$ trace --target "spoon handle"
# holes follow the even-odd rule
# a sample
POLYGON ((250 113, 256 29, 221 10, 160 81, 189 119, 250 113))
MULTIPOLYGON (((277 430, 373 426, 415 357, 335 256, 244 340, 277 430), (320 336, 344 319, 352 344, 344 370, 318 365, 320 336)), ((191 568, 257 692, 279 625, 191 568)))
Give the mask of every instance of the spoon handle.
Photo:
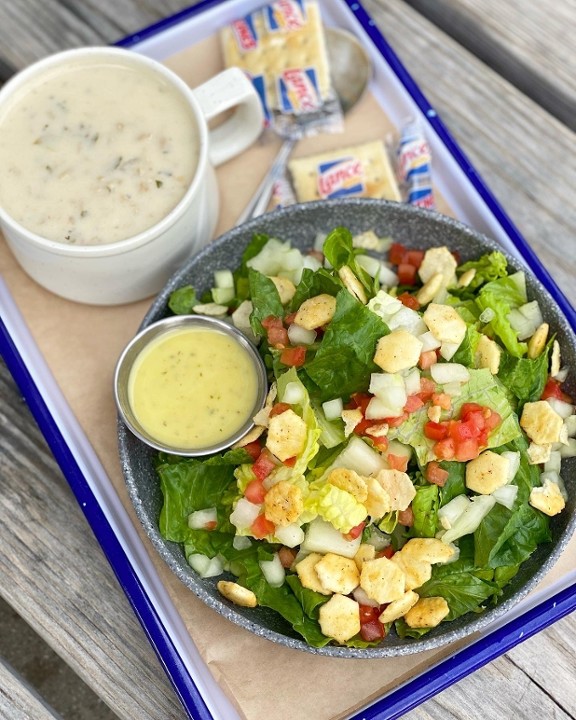
POLYGON ((262 215, 266 210, 270 200, 275 181, 280 177, 288 159, 296 143, 296 138, 287 138, 284 141, 277 155, 269 169, 256 191, 242 213, 236 221, 236 225, 240 225, 250 219, 262 215))

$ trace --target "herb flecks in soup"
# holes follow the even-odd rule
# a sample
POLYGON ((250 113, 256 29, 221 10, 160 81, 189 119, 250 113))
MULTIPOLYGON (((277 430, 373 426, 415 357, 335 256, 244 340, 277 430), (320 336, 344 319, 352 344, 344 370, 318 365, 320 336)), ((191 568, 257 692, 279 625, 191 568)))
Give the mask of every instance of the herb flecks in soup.
POLYGON ((17 92, 0 116, 0 204, 19 224, 44 237, 61 243, 90 245, 117 242, 137 234, 156 224, 179 203, 192 181, 198 161, 198 137, 193 115, 185 100, 160 75, 127 66, 93 62, 82 62, 54 70, 17 92))
POLYGON ((159 336, 146 347, 137 358, 130 374, 128 391, 130 404, 137 419, 147 433, 161 443, 171 447, 191 450, 212 446, 228 439, 242 427, 254 412, 258 391, 258 378, 253 362, 248 353, 238 342, 223 332, 198 328, 174 329, 159 336))

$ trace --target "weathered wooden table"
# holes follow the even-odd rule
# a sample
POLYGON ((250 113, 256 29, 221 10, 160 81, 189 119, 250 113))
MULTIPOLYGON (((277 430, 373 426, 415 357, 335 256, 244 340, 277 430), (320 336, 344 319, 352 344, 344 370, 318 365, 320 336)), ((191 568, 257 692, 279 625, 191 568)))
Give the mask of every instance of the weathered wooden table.
MULTIPOLYGON (((573 198, 576 185, 576 59, 573 42, 576 19, 575 0, 558 0, 536 3, 526 0, 476 2, 469 0, 365 0, 365 5, 478 170, 570 300, 576 304, 576 205, 573 198)), ((0 365, 0 594, 105 702, 120 719, 159 720, 184 717, 180 704, 113 574, 5 366, 0 365)), ((572 614, 407 714, 406 718, 422 718, 572 718, 576 716, 576 617, 572 614)), ((135 0, 87 0, 79 3, 60 0, 0 1, 0 82, 32 61, 54 51, 82 45, 110 43, 188 5, 187 0, 166 0, 158 4, 135 0)), ((0 716, 6 719, 56 717, 12 669, 0 660, 0 716)))

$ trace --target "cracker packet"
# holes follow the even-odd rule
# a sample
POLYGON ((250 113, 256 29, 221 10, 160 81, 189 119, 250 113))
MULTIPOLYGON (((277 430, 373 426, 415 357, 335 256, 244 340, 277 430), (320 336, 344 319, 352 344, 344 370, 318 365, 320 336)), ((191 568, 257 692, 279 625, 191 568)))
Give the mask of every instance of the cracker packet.
POLYGON ((408 120, 402 129, 397 156, 397 172, 401 188, 405 197, 405 201, 409 204, 430 209, 435 209, 435 201, 432 180, 432 168, 430 148, 421 125, 417 120, 408 120))
POLYGON ((327 152, 291 160, 288 166, 297 200, 301 202, 323 199, 349 197, 368 197, 400 201, 401 197, 393 168, 383 141, 377 140, 365 143, 337 149, 327 152))
POLYGON ((332 86, 326 40, 318 3, 314 0, 276 0, 222 28, 220 37, 225 67, 236 66, 245 71, 259 94, 263 105, 266 126, 281 135, 298 138, 321 132, 338 132, 342 130, 342 111, 336 94, 332 86))

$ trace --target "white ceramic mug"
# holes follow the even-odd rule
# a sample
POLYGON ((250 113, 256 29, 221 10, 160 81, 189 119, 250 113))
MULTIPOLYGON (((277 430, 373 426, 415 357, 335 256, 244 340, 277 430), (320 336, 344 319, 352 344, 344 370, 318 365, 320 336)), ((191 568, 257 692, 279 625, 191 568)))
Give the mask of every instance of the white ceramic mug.
POLYGON ((212 239, 219 213, 219 196, 214 167, 239 154, 255 141, 263 128, 263 113, 257 93, 242 71, 236 68, 227 69, 193 90, 174 73, 159 62, 127 50, 116 48, 95 47, 66 51, 50 56, 23 70, 0 90, 0 133, 2 125, 2 112, 12 100, 17 101, 17 94, 43 75, 78 62, 111 63, 158 74, 182 95, 189 109, 191 121, 195 124, 199 142, 197 167, 191 182, 178 204, 153 226, 123 239, 103 244, 72 245, 45 238, 14 220, 0 203, 0 227, 13 253, 24 270, 43 287, 67 299, 92 304, 111 305, 131 302, 156 294, 184 260, 212 239), (208 129, 208 121, 228 110, 235 111, 214 129, 208 129))

